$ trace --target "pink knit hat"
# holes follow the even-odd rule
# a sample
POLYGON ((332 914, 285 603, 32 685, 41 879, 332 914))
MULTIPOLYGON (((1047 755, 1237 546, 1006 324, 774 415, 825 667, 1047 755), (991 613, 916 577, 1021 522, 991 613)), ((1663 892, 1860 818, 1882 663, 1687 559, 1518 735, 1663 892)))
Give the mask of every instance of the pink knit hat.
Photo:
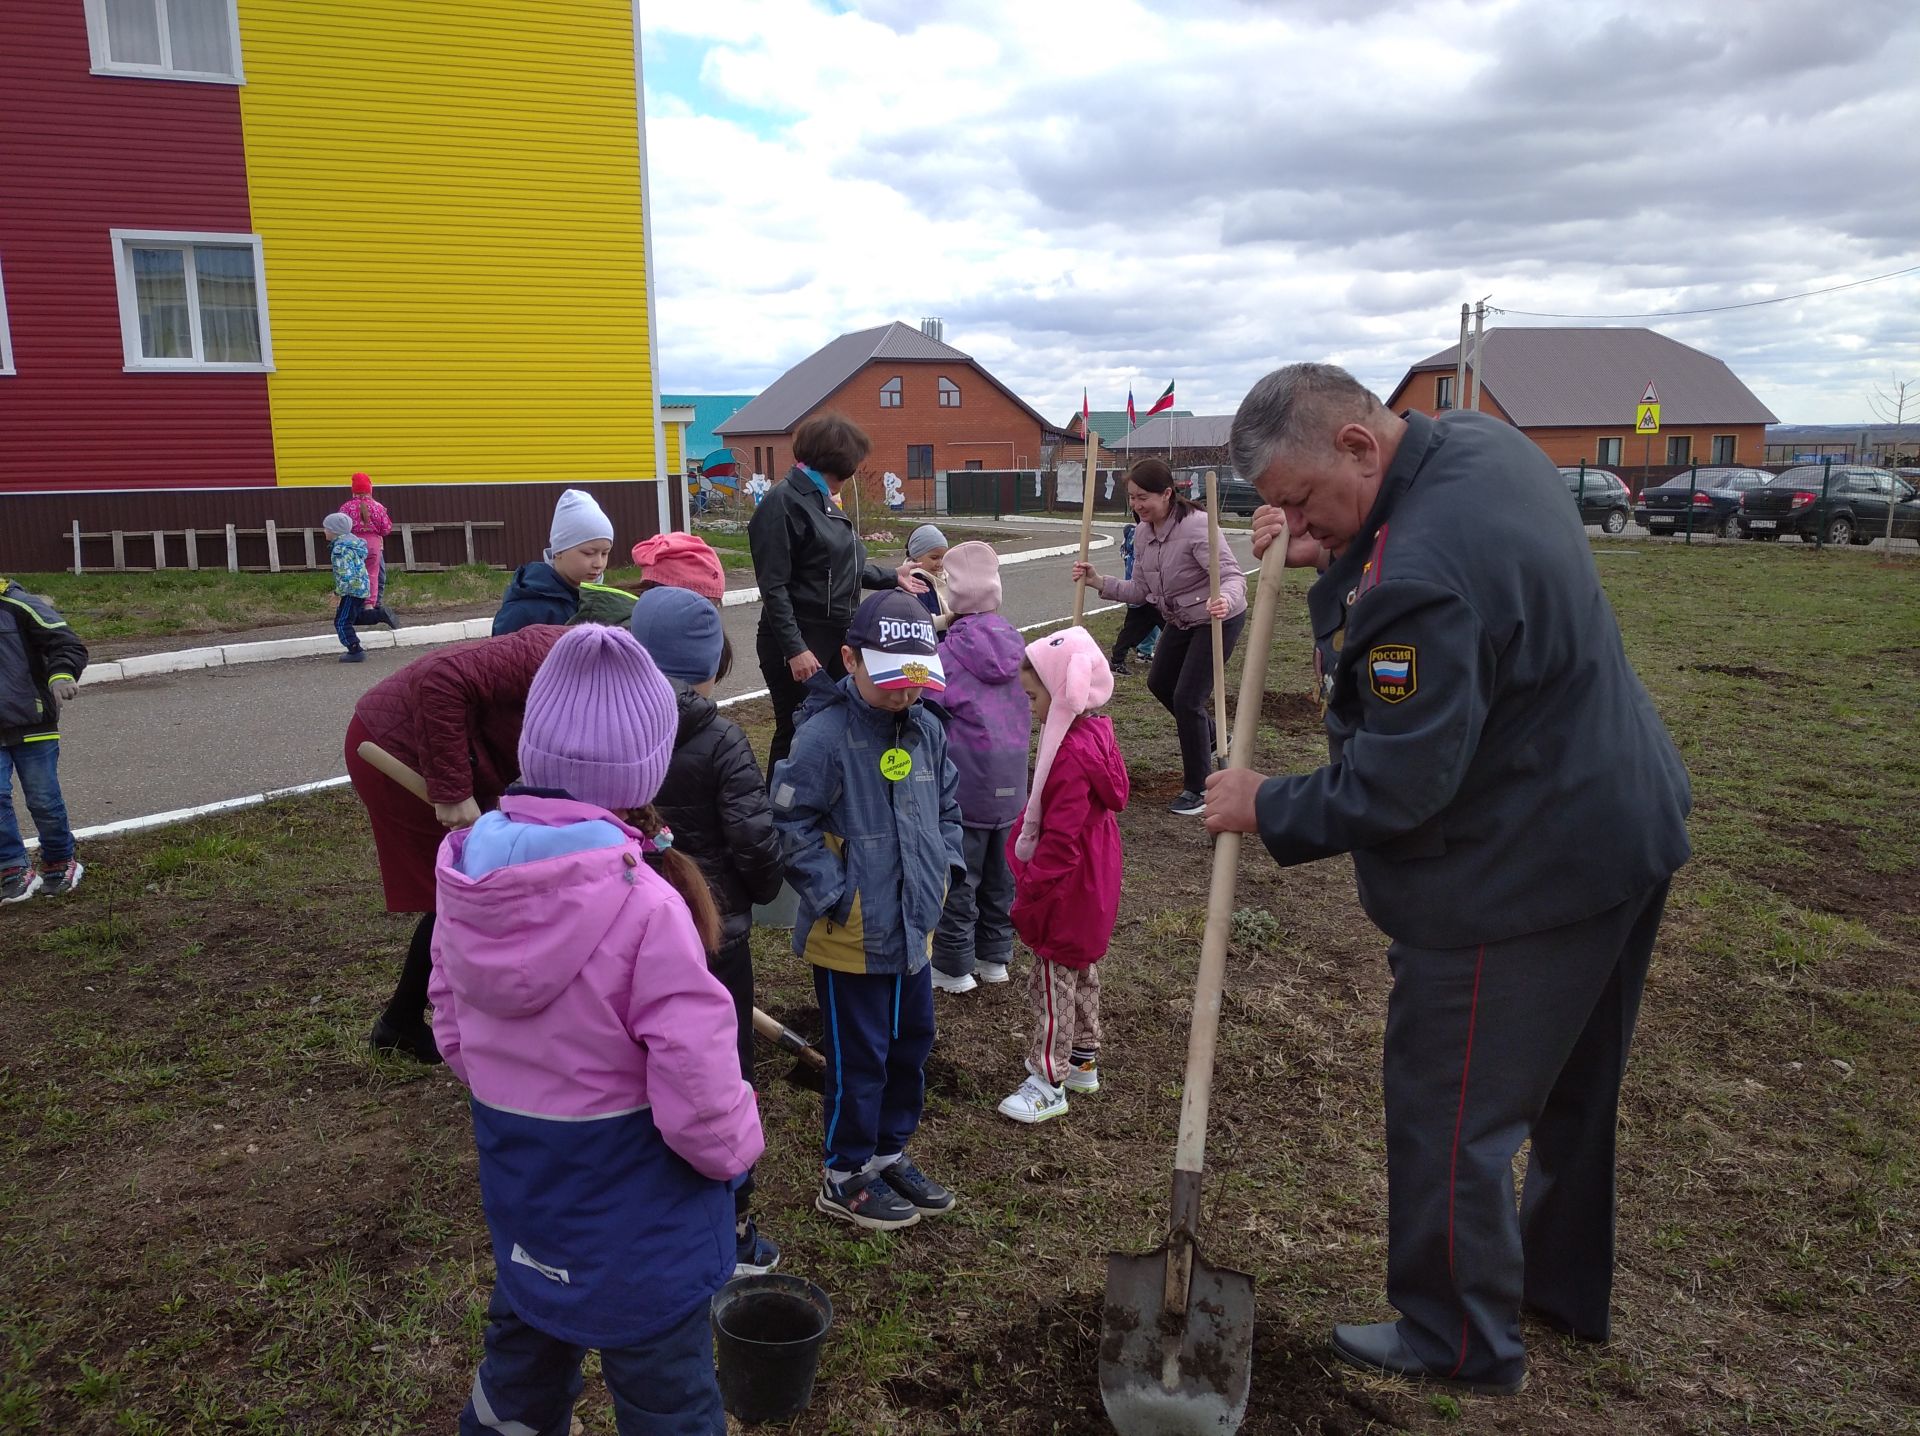
POLYGON ((1102 649, 1086 629, 1075 626, 1029 643, 1025 654, 1051 699, 1036 758, 1028 803, 1015 851, 1021 862, 1029 861, 1036 850, 1042 827, 1042 796, 1052 763, 1070 725, 1078 716, 1103 706, 1113 695, 1113 676, 1102 649))
POLYGON ((989 543, 981 541, 968 541, 949 548, 944 563, 949 589, 949 603, 954 615, 963 615, 998 612, 1003 597, 998 555, 989 543))
POLYGON ((725 572, 717 553, 702 539, 690 533, 668 532, 640 541, 631 551, 632 561, 643 568, 643 578, 667 586, 687 589, 717 604, 723 600, 726 585, 725 572))
POLYGON ((652 802, 664 780, 679 725, 677 695, 648 654, 626 629, 586 625, 569 629, 554 645, 536 673, 529 691, 518 752, 522 778, 529 787, 560 789, 576 800, 616 811, 642 807, 652 802))

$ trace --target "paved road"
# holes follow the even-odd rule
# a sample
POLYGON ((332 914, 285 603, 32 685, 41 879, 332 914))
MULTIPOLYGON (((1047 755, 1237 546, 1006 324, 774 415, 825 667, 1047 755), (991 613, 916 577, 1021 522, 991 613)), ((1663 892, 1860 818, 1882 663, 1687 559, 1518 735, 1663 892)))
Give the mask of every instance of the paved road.
MULTIPOLYGON (((366 663, 344 667, 334 658, 289 660, 106 684, 84 690, 63 718, 62 783, 73 825, 82 828, 323 779, 343 773, 342 745, 345 729, 358 696, 380 679, 420 655, 420 650, 370 650, 366 663)), ((1072 593, 1065 558, 1039 560, 1003 570, 1003 612, 1016 624, 1034 623, 1071 613, 1072 593)), ((725 623, 737 656, 733 673, 719 691, 721 697, 763 687, 753 652, 759 605, 725 609, 725 623)), ((1111 549, 1095 556, 1107 572, 1119 571, 1118 554, 1111 549)), ((1236 536, 1233 544, 1243 563, 1252 563, 1245 538, 1236 536)), ((16 794, 25 833, 32 833, 16 794)))

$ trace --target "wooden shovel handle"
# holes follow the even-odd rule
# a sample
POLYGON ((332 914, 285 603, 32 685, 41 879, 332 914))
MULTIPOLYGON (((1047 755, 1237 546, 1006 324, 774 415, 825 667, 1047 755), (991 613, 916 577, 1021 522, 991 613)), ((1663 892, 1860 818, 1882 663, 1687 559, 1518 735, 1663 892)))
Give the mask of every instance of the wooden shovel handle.
MULTIPOLYGON (((1175 1164, 1174 1230, 1182 1230, 1183 1207, 1197 1213, 1197 1181, 1182 1182, 1181 1173, 1197 1177, 1203 1166, 1208 1109, 1215 1058, 1225 964, 1233 909, 1241 835, 1229 832, 1215 837, 1207 919, 1195 991, 1175 1164), (1183 1190, 1194 1197, 1189 1203, 1180 1200, 1183 1190)), ((1287 536, 1284 528, 1267 550, 1262 566, 1244 657, 1228 768, 1250 769, 1278 597, 1282 588, 1287 536)))
MULTIPOLYGON (((1089 430, 1087 437, 1086 469, 1083 484, 1083 494, 1079 554, 1079 562, 1083 564, 1089 560, 1091 532, 1094 509, 1094 486, 1099 456, 1100 438, 1089 430)), ((1088 585, 1076 581, 1073 605, 1072 624, 1077 627, 1081 624, 1088 585)))
MULTIPOLYGON (((1213 684, 1216 727, 1214 752, 1222 756, 1226 753, 1229 740, 1226 710, 1225 681, 1225 658, 1223 644, 1223 620, 1210 616, 1213 684)), ((1209 599, 1216 602, 1221 596, 1219 550, 1220 532, 1218 506, 1218 480, 1216 470, 1208 470, 1205 475, 1208 527, 1209 565, 1209 599)))
POLYGON ((357 752, 360 758, 424 802, 432 803, 424 779, 418 772, 372 741, 363 741, 358 745, 357 752))
POLYGON ((759 1008, 752 1008, 752 1024, 758 1034, 783 1050, 791 1052, 807 1066, 816 1071, 824 1072, 826 1064, 823 1055, 799 1034, 759 1008))

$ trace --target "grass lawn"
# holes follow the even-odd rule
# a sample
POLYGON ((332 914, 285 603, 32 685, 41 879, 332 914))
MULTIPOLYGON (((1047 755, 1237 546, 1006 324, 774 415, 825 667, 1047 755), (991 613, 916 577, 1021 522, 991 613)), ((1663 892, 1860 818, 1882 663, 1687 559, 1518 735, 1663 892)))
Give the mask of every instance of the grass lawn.
MULTIPOLYGON (((1634 660, 1681 745, 1695 780, 1694 859, 1675 880, 1623 1104, 1616 1340, 1598 1349, 1529 1328, 1531 1385, 1507 1401, 1447 1395, 1336 1366, 1323 1345, 1331 1321, 1384 1318, 1385 1158, 1378 1081, 1385 992, 1384 940, 1360 914, 1345 859, 1281 872, 1254 849, 1244 858, 1207 1163, 1206 1254, 1256 1275, 1259 1313, 1249 1433, 1913 1431, 1920 1402, 1920 822, 1920 566, 1775 546, 1595 546, 1634 660)), ((448 1073, 369 1057, 363 1037, 390 984, 411 920, 383 914, 355 801, 337 793, 89 848, 80 892, 0 914, 0 1433, 420 1432, 449 1430, 471 1381, 491 1273, 464 1098, 448 1073)), ((1136 807, 1123 819, 1130 879, 1106 979, 1105 1087, 1054 1124, 1019 1129, 992 1110, 1021 1074, 1025 981, 942 998, 918 1160, 962 1195, 954 1215, 895 1236, 859 1238, 810 1211, 819 1139, 818 1098, 787 1081, 788 1059, 762 1049, 761 1226, 834 1298, 839 1317, 801 1433, 1104 1433, 1095 1366, 1105 1252, 1146 1250, 1162 1237, 1190 993, 1204 917, 1208 856, 1198 823, 1164 813, 1178 773, 1171 727, 1134 677, 1112 707, 1135 778, 1136 807)), ((1285 601, 1261 732, 1262 766, 1308 767, 1322 758, 1302 605, 1285 601)), ((779 934, 756 934, 763 1008, 816 1032, 810 980, 779 934)), ((589 1380, 586 1430, 613 1431, 604 1394, 589 1380)), ((741 713, 764 744, 766 713, 741 713)))

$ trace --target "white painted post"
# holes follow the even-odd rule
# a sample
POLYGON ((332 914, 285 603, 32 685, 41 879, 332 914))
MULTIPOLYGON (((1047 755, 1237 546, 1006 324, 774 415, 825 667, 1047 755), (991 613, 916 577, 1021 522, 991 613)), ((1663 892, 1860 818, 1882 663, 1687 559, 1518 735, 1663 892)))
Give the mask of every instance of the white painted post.
POLYGON ((82 562, 81 527, 78 520, 74 520, 71 527, 73 558, 73 574, 80 575, 83 571, 82 562))
POLYGON ((236 526, 229 522, 225 527, 226 561, 227 570, 231 573, 237 573, 239 569, 238 560, 236 526))
POLYGON ((197 550, 197 530, 189 526, 184 532, 184 537, 188 570, 193 571, 199 571, 199 564, 197 550))
POLYGON ((122 531, 116 530, 110 532, 113 557, 113 566, 115 571, 125 571, 124 535, 122 531))
POLYGON ((166 568, 165 553, 165 536, 164 531, 152 531, 154 571, 162 571, 166 568))
POLYGON ((268 551, 268 566, 270 572, 277 573, 281 571, 276 522, 268 518, 265 522, 265 535, 268 551))
POLYGON ((415 562, 413 538, 413 525, 402 523, 401 530, 403 549, 403 566, 405 570, 410 571, 414 569, 415 562))
POLYGON ((317 567, 314 530, 310 528, 302 528, 304 544, 306 567, 312 569, 317 567))
POLYGON ((464 523, 466 563, 469 567, 476 564, 476 552, 473 525, 473 521, 469 520, 464 523))

